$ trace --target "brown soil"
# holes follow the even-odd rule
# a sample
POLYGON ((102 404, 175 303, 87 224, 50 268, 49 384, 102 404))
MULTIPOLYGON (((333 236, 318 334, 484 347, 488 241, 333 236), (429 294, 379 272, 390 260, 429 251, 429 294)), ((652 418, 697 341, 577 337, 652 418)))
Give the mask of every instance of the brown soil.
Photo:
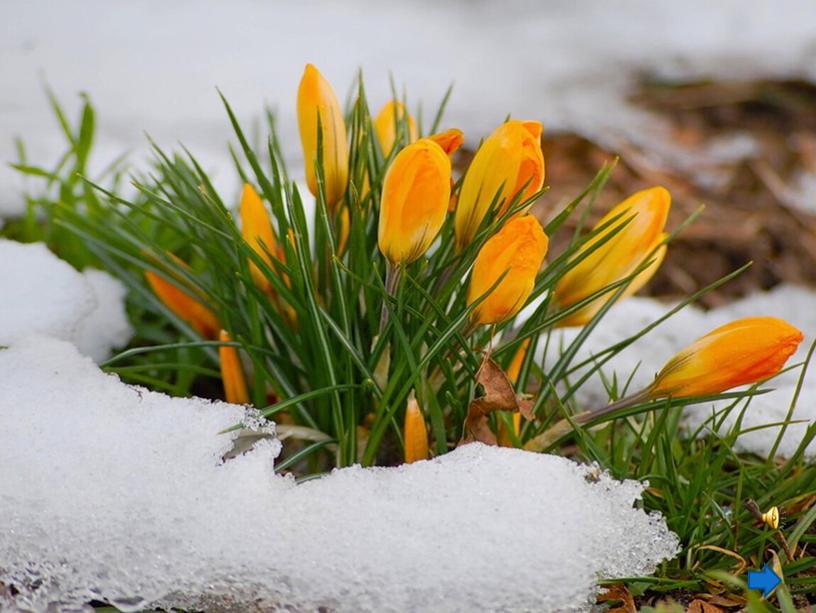
MULTIPOLYGON (((665 263, 644 293, 669 298, 685 296, 752 260, 754 265, 737 279, 703 298, 701 305, 711 307, 746 294, 755 289, 768 289, 783 282, 816 286, 816 201, 812 213, 795 206, 790 186, 799 171, 816 172, 816 86, 798 81, 666 84, 645 81, 631 100, 670 122, 674 144, 692 156, 719 138, 747 134, 755 140, 757 147, 752 156, 727 164, 703 168, 707 176, 717 178, 704 186, 699 178, 700 166, 692 172, 661 166, 653 152, 628 146, 626 150, 612 151, 573 133, 546 134, 543 143, 550 189, 536 205, 542 215, 561 207, 584 188, 602 165, 620 155, 620 160, 597 204, 591 222, 631 192, 660 183, 670 190, 674 199, 668 228, 674 228, 705 203, 705 210, 695 223, 671 244, 665 263)), ((552 250, 558 252, 571 233, 562 232, 553 239, 552 250)))

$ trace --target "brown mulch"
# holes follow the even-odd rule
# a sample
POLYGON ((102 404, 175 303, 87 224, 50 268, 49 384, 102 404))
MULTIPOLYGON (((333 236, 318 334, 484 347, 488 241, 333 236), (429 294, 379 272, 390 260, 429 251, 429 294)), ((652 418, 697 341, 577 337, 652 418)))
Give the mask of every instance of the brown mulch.
MULTIPOLYGON (((700 181, 700 168, 685 170, 655 163, 656 153, 627 146, 627 150, 612 151, 573 133, 546 134, 543 142, 549 190, 536 205, 543 215, 564 205, 587 185, 603 163, 621 156, 616 168, 600 199, 590 222, 630 193, 658 183, 667 187, 674 196, 669 228, 674 228, 703 204, 706 208, 697 221, 672 243, 663 266, 644 292, 669 299, 685 296, 753 260, 753 266, 734 281, 704 297, 700 304, 711 308, 760 288, 769 289, 783 282, 816 286, 816 201, 810 213, 794 205, 790 186, 800 171, 816 172, 816 86, 798 81, 755 81, 751 82, 667 84, 644 81, 631 100, 668 121, 676 147, 693 156, 720 138, 748 134, 756 141, 757 149, 749 158, 704 169, 706 175, 717 180, 700 181)), ((563 231, 553 239, 551 249, 556 254, 571 234, 563 231)))

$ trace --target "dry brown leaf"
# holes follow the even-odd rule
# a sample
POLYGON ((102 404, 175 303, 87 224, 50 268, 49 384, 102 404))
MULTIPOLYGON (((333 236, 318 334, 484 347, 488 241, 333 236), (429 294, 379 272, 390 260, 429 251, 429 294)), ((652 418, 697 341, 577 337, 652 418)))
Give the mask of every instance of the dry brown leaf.
POLYGON ((724 613, 724 610, 719 607, 699 599, 695 599, 690 603, 686 609, 687 613, 724 613))
POLYGON ((698 594, 695 598, 704 600, 710 604, 725 608, 741 607, 745 605, 746 599, 742 596, 731 594, 720 595, 716 594, 698 594))
POLYGON ((620 601, 621 605, 608 609, 605 613, 637 613, 637 608, 635 604, 634 599, 626 585, 620 584, 607 587, 605 591, 598 595, 597 600, 598 604, 605 602, 616 601, 620 601))
POLYGON ((733 558, 738 562, 735 568, 732 572, 737 575, 741 574, 748 566, 748 564, 742 556, 731 550, 712 545, 705 545, 697 547, 700 549, 714 551, 733 558))
POLYGON ((533 402, 516 394, 512 383, 506 374, 491 358, 486 356, 483 361, 476 376, 476 382, 482 386, 485 392, 483 396, 473 399, 469 405, 464 432, 459 444, 477 441, 492 445, 497 445, 496 437, 489 427, 488 416, 492 411, 501 411, 520 412, 527 419, 533 419, 531 411, 533 402))

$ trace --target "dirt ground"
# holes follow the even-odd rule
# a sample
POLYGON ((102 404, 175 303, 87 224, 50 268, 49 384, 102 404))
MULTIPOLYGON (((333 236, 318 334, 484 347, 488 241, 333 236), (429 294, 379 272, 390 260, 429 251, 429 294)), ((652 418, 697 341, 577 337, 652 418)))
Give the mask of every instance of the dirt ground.
MULTIPOLYGON (((683 297, 752 260, 754 265, 734 281, 704 297, 701 306, 712 307, 758 289, 769 289, 782 282, 816 286, 816 187, 813 202, 805 202, 795 187, 801 174, 812 173, 816 182, 816 85, 798 81, 769 81, 669 84, 645 80, 630 99, 670 123, 673 147, 681 150, 688 160, 704 160, 687 169, 661 164, 654 152, 627 145, 627 150, 611 151, 574 133, 545 134, 544 146, 549 190, 536 205, 543 216, 567 202, 584 188, 605 161, 621 158, 599 201, 595 218, 630 193, 657 183, 666 186, 674 196, 669 228, 673 229, 704 203, 704 213, 671 244, 665 263, 643 293, 668 298, 683 297), (705 152, 727 139, 747 136, 754 142, 749 154, 733 161, 707 165, 705 152)), ((558 236, 550 249, 561 250, 558 236)), ((561 232, 561 242, 570 234, 561 232)))

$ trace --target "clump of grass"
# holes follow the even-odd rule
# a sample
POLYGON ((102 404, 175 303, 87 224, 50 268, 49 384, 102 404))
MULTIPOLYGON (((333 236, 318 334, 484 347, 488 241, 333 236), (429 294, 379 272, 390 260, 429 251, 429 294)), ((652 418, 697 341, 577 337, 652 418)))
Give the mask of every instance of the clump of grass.
MULTIPOLYGON (((17 170, 43 181, 41 192, 29 198, 29 215, 2 232, 23 240, 42 240, 78 267, 93 265, 107 269, 129 286, 129 311, 138 334, 131 347, 102 366, 126 380, 177 394, 221 395, 219 346, 241 350, 247 394, 253 404, 292 433, 278 468, 309 478, 337 466, 399 463, 405 451, 443 455, 463 439, 497 436, 506 444, 522 448, 545 437, 547 450, 591 462, 619 477, 649 481, 643 508, 661 512, 681 540, 683 551, 654 575, 622 581, 643 601, 661 594, 721 593, 743 597, 750 610, 777 610, 748 593, 742 572, 761 565, 771 550, 779 556, 787 585, 778 591, 781 611, 816 594, 816 559, 806 548, 816 537, 816 468, 805 460, 805 450, 816 434, 811 425, 796 454, 786 460, 735 453, 733 444, 742 432, 739 419, 730 431, 716 435, 684 432, 681 408, 693 403, 730 400, 722 415, 750 410, 750 399, 762 389, 701 395, 627 396, 625 386, 609 385, 613 408, 584 421, 576 392, 618 353, 686 305, 738 274, 742 269, 701 290, 638 333, 581 364, 575 356, 611 306, 653 270, 659 253, 684 226, 652 241, 632 265, 567 306, 558 302, 558 286, 565 276, 626 237, 636 217, 623 210, 589 231, 576 233, 563 253, 549 254, 549 262, 535 274, 522 302, 536 305, 522 320, 516 314, 485 320, 482 309, 505 282, 523 284, 509 268, 490 280, 486 293, 468 296, 469 276, 484 246, 512 219, 525 214, 542 190, 531 175, 514 191, 502 180, 487 196, 486 214, 465 234, 457 230, 456 214, 444 215, 429 251, 384 259, 379 218, 388 171, 415 136, 429 136, 443 126, 443 103, 427 133, 394 104, 391 144, 378 138, 361 77, 343 118, 349 148, 326 136, 327 111, 318 112, 313 174, 314 204, 288 176, 271 112, 264 146, 253 147, 228 102, 222 99, 236 138, 231 150, 238 178, 260 195, 274 232, 274 244, 255 242, 236 221, 236 199, 221 196, 191 152, 170 153, 153 144, 153 170, 131 177, 131 192, 123 192, 121 162, 104 177, 86 176, 94 129, 94 110, 85 99, 79 124, 73 129, 54 97, 52 103, 69 148, 53 170, 28 164, 22 147, 17 170), (467 432, 474 400, 488 391, 478 373, 488 362, 509 373, 516 400, 485 414, 484 430, 467 432), (230 337, 209 337, 184 308, 159 298, 144 278, 146 270, 210 311, 230 337), (580 334, 551 361, 540 361, 532 348, 553 342, 553 331, 590 309, 580 334), (761 509, 778 505, 784 519, 775 531, 758 522, 752 500, 761 509), (347 158, 347 178, 337 196, 338 170, 327 149, 339 147, 347 158), (412 431, 427 438, 428 446, 403 440, 405 412, 411 406, 412 431), (545 436, 559 421, 570 425, 551 438, 545 436), (415 428, 418 409, 427 428, 415 428), (521 421, 512 412, 523 409, 521 421)), ((615 165, 603 167, 583 192, 542 226, 548 237, 562 230, 562 223, 592 206, 615 165)), ((451 190, 462 208, 463 178, 451 190)))

